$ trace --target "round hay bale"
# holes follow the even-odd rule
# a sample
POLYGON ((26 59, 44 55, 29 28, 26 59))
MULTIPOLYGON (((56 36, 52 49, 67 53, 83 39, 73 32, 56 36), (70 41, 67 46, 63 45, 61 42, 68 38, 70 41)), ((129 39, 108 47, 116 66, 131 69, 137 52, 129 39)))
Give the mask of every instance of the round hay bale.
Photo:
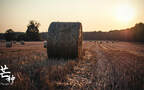
POLYGON ((6 47, 8 48, 12 47, 12 42, 6 42, 6 47))
POLYGON ((48 44, 47 49, 48 57, 51 58, 82 58, 82 34, 83 36, 82 31, 82 24, 78 22, 52 22, 50 25, 49 29, 48 30, 48 38, 47 42, 48 44))
POLYGON ((13 41, 13 44, 16 44, 16 41, 13 41))
POLYGON ((47 41, 44 41, 44 48, 47 48, 47 41))
POLYGON ((23 45, 25 44, 24 41, 20 41, 20 44, 23 45))

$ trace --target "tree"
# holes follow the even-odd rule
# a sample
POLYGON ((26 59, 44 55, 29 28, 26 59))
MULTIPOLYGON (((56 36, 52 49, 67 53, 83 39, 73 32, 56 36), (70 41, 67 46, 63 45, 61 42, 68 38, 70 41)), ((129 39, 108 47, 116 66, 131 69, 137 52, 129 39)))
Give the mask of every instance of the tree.
POLYGON ((144 24, 142 23, 138 23, 133 27, 130 29, 133 31, 134 35, 134 39, 135 41, 144 42, 144 36, 143 38, 144 32, 144 24))
POLYGON ((29 41, 36 41, 40 40, 39 29, 38 29, 40 25, 41 24, 33 20, 31 20, 28 25, 27 28, 26 35, 26 39, 29 41))
POLYGON ((17 36, 17 41, 25 41, 26 39, 25 40, 26 36, 25 33, 22 33, 17 36))
POLYGON ((4 35, 6 40, 9 41, 15 40, 15 34, 13 30, 12 29, 8 29, 8 31, 7 29, 4 35))

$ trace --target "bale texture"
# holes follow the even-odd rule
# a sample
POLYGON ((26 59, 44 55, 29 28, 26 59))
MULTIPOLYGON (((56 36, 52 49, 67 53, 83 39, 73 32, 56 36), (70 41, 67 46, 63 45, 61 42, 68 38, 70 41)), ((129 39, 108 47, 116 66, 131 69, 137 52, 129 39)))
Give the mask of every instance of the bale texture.
POLYGON ((49 29, 48 30, 48 38, 47 42, 48 44, 47 49, 48 57, 51 58, 81 58, 82 56, 82 34, 83 36, 82 31, 82 24, 78 22, 52 22, 50 25, 49 29))
POLYGON ((6 47, 8 48, 12 47, 12 42, 6 42, 6 47))

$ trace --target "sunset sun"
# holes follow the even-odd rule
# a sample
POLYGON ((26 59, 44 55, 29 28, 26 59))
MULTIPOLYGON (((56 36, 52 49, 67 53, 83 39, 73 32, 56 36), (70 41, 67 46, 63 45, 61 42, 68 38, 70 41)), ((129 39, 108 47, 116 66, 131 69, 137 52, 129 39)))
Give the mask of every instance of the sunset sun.
POLYGON ((121 5, 117 7, 116 10, 116 18, 120 21, 124 22, 128 22, 134 19, 135 13, 135 12, 134 8, 128 5, 121 5))

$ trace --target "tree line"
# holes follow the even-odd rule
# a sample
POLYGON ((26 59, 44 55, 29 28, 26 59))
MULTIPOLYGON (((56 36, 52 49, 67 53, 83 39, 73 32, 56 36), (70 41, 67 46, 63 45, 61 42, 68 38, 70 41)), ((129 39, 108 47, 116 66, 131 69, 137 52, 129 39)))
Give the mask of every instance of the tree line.
POLYGON ((32 20, 31 20, 28 25, 27 28, 26 32, 14 32, 14 30, 12 29, 5 30, 7 31, 3 34, 0 34, 0 38, 3 39, 5 39, 7 41, 22 41, 20 40, 27 41, 40 41, 41 40, 39 32, 39 29, 38 29, 40 25, 41 24, 36 21, 32 20))
POLYGON ((135 25, 135 26, 130 28, 119 30, 114 30, 107 32, 97 31, 99 32, 94 31, 96 32, 84 32, 83 35, 84 38, 82 39, 87 40, 112 40, 127 41, 131 41, 140 42, 144 42, 144 24, 142 23, 138 23, 136 24, 135 25))
MULTIPOLYGON (((86 40, 116 40, 125 41, 129 41, 144 42, 144 24, 142 23, 136 23, 138 24, 134 24, 136 25, 130 28, 119 30, 112 30, 108 32, 104 32, 100 31, 96 32, 97 31, 93 32, 84 32, 83 35, 83 39, 86 40)), ((7 31, 3 34, 0 34, 0 39, 4 39, 8 41, 22 41, 20 40, 29 41, 34 41, 47 40, 47 37, 48 33, 47 35, 48 32, 39 33, 39 29, 38 29, 40 25, 41 24, 33 20, 31 21, 30 21, 27 27, 27 28, 26 32, 13 32, 15 31, 11 29, 5 30, 7 31)))

